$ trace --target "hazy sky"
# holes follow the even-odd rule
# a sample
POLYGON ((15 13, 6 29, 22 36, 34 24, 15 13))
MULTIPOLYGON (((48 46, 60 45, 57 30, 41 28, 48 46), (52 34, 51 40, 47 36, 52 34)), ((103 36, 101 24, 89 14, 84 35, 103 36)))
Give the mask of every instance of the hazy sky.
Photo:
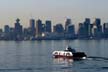
POLYGON ((21 24, 25 27, 29 26, 29 19, 33 17, 34 18, 37 20, 39 18, 43 20, 43 24, 45 20, 49 19, 49 20, 51 19, 53 23, 53 24, 60 23, 64 23, 65 19, 68 17, 72 19, 73 24, 78 24, 76 23, 83 22, 85 17, 90 18, 93 20, 98 17, 102 19, 102 21, 107 22, 108 22, 108 0, 0 0, 0 28, 1 28, 5 25, 7 24, 11 26, 14 26, 15 20, 16 18, 20 18, 21 20, 21 24))

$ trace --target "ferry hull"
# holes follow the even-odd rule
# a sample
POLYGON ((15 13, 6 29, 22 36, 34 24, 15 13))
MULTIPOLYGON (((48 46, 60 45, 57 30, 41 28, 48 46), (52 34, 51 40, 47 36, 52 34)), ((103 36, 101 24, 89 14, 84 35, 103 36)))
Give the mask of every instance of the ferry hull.
POLYGON ((73 59, 73 56, 68 56, 58 55, 54 55, 54 58, 62 58, 73 59))
POLYGON ((55 58, 59 58, 68 59, 78 60, 82 60, 86 59, 85 55, 84 57, 78 57, 68 56, 56 55, 52 56, 55 58))

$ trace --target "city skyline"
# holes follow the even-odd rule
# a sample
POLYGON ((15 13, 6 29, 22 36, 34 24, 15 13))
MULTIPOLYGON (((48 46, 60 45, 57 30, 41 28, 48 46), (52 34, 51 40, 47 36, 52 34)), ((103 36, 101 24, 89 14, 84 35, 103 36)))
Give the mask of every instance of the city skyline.
POLYGON ((35 20, 40 19, 42 19, 43 21, 47 20, 45 19, 52 20, 52 24, 54 24, 54 25, 58 23, 60 23, 64 24, 64 20, 68 17, 72 19, 72 23, 76 25, 77 23, 77 26, 79 22, 83 22, 85 18, 90 18, 91 20, 97 18, 101 18, 103 22, 107 22, 108 20, 108 9, 107 5, 108 1, 106 0, 82 0, 84 1, 80 0, 67 0, 69 1, 65 0, 10 0, 12 1, 8 0, 0 0, 0 11, 1 9, 0 18, 0 28, 3 28, 3 26, 8 24, 9 25, 13 27, 14 20, 17 18, 20 18, 21 19, 21 23, 24 27, 28 27, 29 25, 29 19, 32 18, 37 19, 35 20))
POLYGON ((21 19, 17 18, 15 24, 14 22, 14 27, 10 27, 9 25, 5 25, 4 28, 4 32, 1 28, 0 31, 0 40, 51 40, 66 39, 99 39, 106 38, 107 40, 108 36, 108 22, 103 24, 101 24, 101 20, 100 18, 96 18, 94 22, 92 24, 90 18, 85 18, 84 22, 80 22, 78 25, 78 29, 76 33, 75 31, 75 26, 76 25, 72 24, 72 20, 68 18, 68 19, 65 20, 65 27, 63 27, 63 24, 59 23, 55 25, 52 25, 52 21, 50 20, 46 20, 44 24, 43 21, 40 19, 36 20, 34 19, 30 19, 29 22, 29 27, 25 28, 24 28, 22 24, 21 26, 20 20, 21 19))

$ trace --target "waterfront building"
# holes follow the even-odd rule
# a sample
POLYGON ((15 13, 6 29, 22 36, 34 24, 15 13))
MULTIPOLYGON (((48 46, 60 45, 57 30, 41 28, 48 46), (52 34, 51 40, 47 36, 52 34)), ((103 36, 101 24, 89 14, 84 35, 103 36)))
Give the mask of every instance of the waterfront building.
POLYGON ((10 31, 10 29, 9 25, 5 25, 4 28, 4 33, 9 33, 10 31))
POLYGON ((34 19, 30 19, 30 35, 33 37, 35 37, 36 33, 35 22, 35 20, 34 19))
POLYGON ((6 40, 10 40, 10 29, 9 25, 5 25, 4 28, 4 39, 6 40))
POLYGON ((90 19, 88 18, 86 18, 84 22, 84 30, 85 38, 89 38, 90 34, 90 19))
POLYGON ((68 33, 74 35, 75 33, 75 29, 74 25, 70 24, 72 25, 68 25, 67 32, 68 33))
POLYGON ((77 34, 79 39, 85 38, 85 31, 84 24, 83 23, 79 23, 79 28, 77 34))
POLYGON ((11 27, 10 28, 10 40, 15 40, 15 28, 11 27))
POLYGON ((103 26, 103 36, 104 38, 108 38, 108 23, 104 23, 103 26))
POLYGON ((90 24, 90 38, 93 38, 93 24, 90 24))
POLYGON ((63 33, 64 31, 63 25, 61 24, 56 24, 54 27, 54 32, 59 33, 63 33))
POLYGON ((69 26, 68 24, 67 31, 66 33, 65 31, 65 38, 68 39, 74 39, 75 37, 75 29, 74 25, 70 24, 69 26))
POLYGON ((102 38, 102 30, 101 19, 100 18, 96 18, 94 24, 96 27, 94 30, 94 38, 98 39, 102 38))
POLYGON ((67 18, 69 19, 66 19, 65 26, 65 31, 69 30, 68 29, 68 27, 71 23, 72 25, 71 19, 67 18))
POLYGON ((95 24, 97 27, 98 28, 101 24, 101 19, 100 18, 96 18, 95 20, 95 24))
POLYGON ((22 25, 20 25, 19 21, 20 23, 20 19, 18 17, 16 20, 14 32, 15 32, 15 36, 16 40, 19 39, 17 40, 22 39, 22 33, 23 33, 22 29, 22 25))
POLYGON ((42 30, 43 23, 42 25, 42 20, 38 19, 36 22, 36 33, 37 37, 42 35, 43 29, 42 30))
POLYGON ((49 20, 48 19, 45 23, 45 32, 51 33, 52 32, 51 25, 51 21, 49 20))

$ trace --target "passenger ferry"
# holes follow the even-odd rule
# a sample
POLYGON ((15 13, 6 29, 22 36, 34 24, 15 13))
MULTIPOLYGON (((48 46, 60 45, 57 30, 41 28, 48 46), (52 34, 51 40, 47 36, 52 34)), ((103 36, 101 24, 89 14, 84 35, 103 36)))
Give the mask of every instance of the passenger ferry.
POLYGON ((59 51, 55 51, 52 53, 54 58, 67 58, 75 60, 82 60, 87 58, 87 55, 83 52, 76 52, 76 50, 71 48, 69 45, 66 49, 67 50, 59 51))

